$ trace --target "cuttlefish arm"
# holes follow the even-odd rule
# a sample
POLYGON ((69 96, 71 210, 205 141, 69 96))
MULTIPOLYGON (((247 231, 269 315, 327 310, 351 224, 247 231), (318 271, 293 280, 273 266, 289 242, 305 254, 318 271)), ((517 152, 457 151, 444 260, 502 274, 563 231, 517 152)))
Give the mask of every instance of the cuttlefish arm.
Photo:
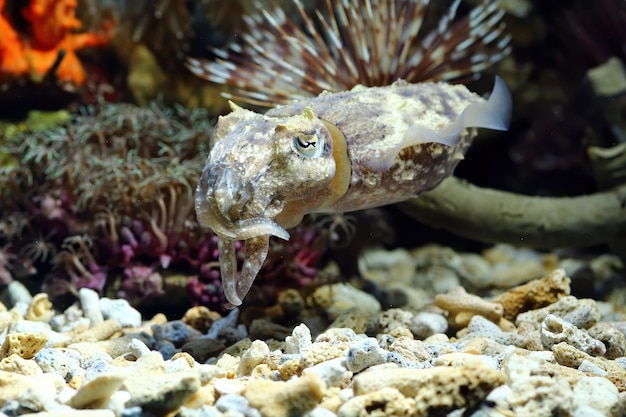
POLYGON ((218 241, 218 248, 220 255, 220 270, 222 278, 222 283, 225 296, 228 301, 227 308, 233 308, 242 304, 242 300, 248 293, 267 256, 269 248, 269 235, 264 235, 245 240, 245 258, 240 275, 237 278, 237 268, 235 240, 220 238, 218 241))

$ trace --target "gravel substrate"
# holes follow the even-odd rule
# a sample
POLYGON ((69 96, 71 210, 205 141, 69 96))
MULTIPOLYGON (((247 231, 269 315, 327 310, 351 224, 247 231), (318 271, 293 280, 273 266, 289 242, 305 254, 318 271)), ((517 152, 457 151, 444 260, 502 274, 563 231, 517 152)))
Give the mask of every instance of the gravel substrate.
POLYGON ((29 297, 16 282, 7 290, 15 305, 0 312, 1 349, 0 372, 0 415, 81 416, 279 417, 284 416, 330 417, 399 416, 619 416, 626 411, 626 324, 621 313, 605 303, 570 296, 570 280, 563 269, 557 268, 542 277, 489 297, 479 297, 455 285, 418 307, 410 301, 403 309, 383 309, 375 298, 346 283, 323 286, 305 299, 291 289, 280 294, 278 304, 264 310, 236 309, 224 317, 201 306, 190 309, 182 320, 169 321, 161 313, 147 320, 124 301, 102 298, 89 289, 80 290, 80 302, 57 315, 44 293, 29 297))

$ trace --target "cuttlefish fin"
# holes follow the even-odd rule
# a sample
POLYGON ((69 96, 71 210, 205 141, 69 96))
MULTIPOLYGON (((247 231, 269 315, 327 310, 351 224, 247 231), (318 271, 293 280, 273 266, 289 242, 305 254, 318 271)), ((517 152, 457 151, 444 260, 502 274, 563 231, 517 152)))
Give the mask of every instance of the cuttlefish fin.
POLYGON ((437 143, 452 147, 458 143, 463 131, 467 128, 485 128, 495 130, 507 130, 509 126, 511 117, 512 99, 509 89, 501 78, 496 76, 494 86, 488 100, 471 103, 457 116, 455 120, 438 131, 432 129, 416 123, 409 127, 400 142, 386 151, 378 158, 371 160, 366 163, 369 168, 377 172, 383 172, 390 168, 400 151, 407 147, 429 143, 437 143))

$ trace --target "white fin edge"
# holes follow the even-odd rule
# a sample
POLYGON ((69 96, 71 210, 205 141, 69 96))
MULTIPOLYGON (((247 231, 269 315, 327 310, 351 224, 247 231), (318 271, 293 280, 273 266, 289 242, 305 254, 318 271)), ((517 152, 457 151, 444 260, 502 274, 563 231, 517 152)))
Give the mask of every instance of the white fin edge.
POLYGON ((512 104, 511 93, 502 79, 496 75, 494 86, 488 100, 469 104, 457 117, 454 121, 439 131, 431 129, 417 123, 409 127, 405 133, 400 143, 384 153, 381 157, 367 163, 368 167, 377 172, 383 172, 390 168, 400 151, 406 147, 429 143, 437 143, 452 147, 457 144, 464 129, 469 128, 485 128, 502 131, 507 130, 510 124, 512 104))

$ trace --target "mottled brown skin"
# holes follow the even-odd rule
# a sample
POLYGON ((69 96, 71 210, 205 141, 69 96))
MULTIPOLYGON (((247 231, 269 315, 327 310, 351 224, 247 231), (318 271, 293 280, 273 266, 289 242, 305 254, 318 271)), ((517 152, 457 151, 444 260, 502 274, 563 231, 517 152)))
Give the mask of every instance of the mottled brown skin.
POLYGON ((267 254, 270 234, 287 240, 289 236, 285 230, 298 224, 304 215, 314 212, 345 212, 384 205, 412 198, 434 187, 451 174, 475 135, 475 126, 506 130, 510 108, 510 95, 501 80, 497 79, 491 99, 487 101, 463 87, 440 83, 409 84, 400 80, 391 86, 369 88, 358 86, 347 92, 327 93, 273 109, 262 115, 234 106, 232 113, 219 119, 214 138, 214 143, 198 186, 196 204, 199 222, 213 229, 220 239, 220 264, 226 297, 232 305, 239 305, 251 286, 267 254), (235 240, 246 240, 246 257, 240 276, 237 276, 234 248, 235 240))
POLYGON ((357 87, 351 91, 332 94, 324 93, 317 97, 270 110, 265 116, 279 117, 299 115, 305 106, 310 108, 317 117, 330 121, 342 131, 346 139, 352 172, 349 189, 345 196, 332 205, 319 210, 325 212, 346 212, 385 205, 405 200, 433 188, 452 173, 476 134, 475 129, 465 130, 454 147, 436 143, 425 143, 401 149, 390 168, 381 172, 371 168, 371 162, 380 158, 382 152, 400 142, 407 128, 417 122, 422 122, 426 127, 437 129, 452 122, 468 104, 484 100, 462 86, 437 83, 412 84, 398 82, 389 87, 379 88, 357 87), (415 104, 409 109, 405 108, 407 100, 415 104))

